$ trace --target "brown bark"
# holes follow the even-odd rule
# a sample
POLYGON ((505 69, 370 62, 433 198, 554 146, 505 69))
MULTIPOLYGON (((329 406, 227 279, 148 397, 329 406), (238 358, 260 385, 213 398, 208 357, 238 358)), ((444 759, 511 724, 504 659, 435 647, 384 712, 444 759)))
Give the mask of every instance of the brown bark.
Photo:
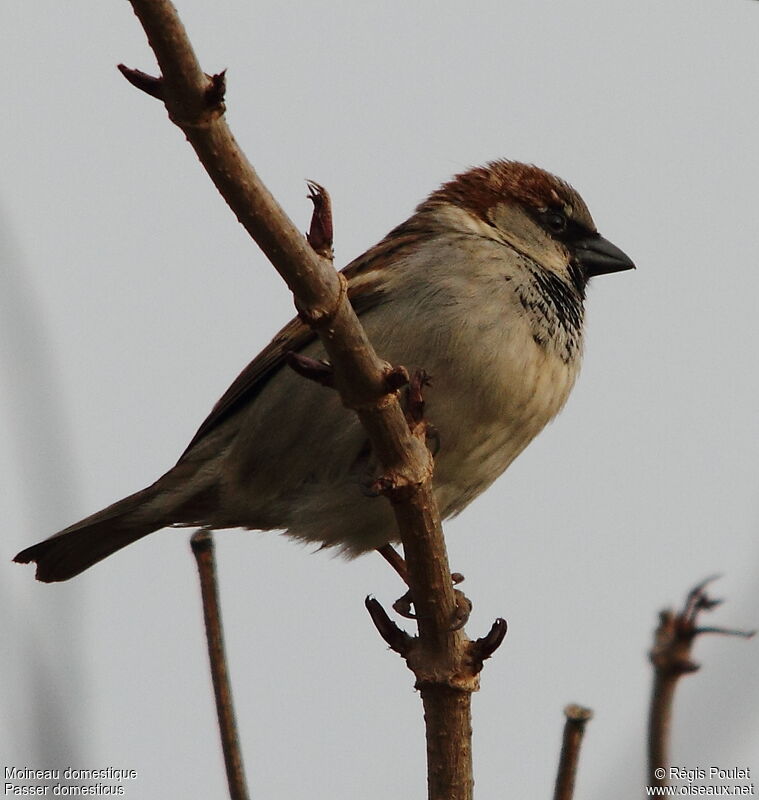
POLYGON ((573 800, 581 744, 587 722, 592 718, 592 710, 578 705, 570 704, 564 710, 566 720, 563 735, 562 746, 554 793, 554 800, 573 800))
POLYGON ((197 563, 200 582, 207 642, 221 740, 231 800, 248 800, 249 796, 246 783, 242 755, 238 735, 225 649, 219 599, 213 540, 209 531, 200 530, 191 537, 191 547, 197 563))

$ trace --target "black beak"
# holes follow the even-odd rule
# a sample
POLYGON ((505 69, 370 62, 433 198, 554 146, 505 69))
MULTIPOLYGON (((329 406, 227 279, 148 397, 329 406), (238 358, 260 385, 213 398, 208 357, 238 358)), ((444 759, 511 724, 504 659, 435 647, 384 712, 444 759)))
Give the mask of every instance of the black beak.
POLYGON ((587 277, 618 272, 636 268, 634 264, 624 252, 597 233, 574 242, 574 252, 575 258, 584 271, 587 277))

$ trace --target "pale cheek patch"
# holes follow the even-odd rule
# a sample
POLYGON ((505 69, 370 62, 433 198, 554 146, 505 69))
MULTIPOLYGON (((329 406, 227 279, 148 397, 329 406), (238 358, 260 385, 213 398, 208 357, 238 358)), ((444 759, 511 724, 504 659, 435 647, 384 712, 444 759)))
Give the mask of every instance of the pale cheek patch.
POLYGON ((548 235, 534 220, 519 207, 512 204, 500 204, 489 211, 489 216, 501 240, 509 244, 528 258, 558 273, 566 271, 567 255, 563 247, 548 235))

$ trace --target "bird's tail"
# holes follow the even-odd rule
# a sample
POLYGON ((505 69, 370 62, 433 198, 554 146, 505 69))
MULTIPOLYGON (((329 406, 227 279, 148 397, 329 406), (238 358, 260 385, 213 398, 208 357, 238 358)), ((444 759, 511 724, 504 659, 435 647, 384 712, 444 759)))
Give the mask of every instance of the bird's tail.
POLYGON ((37 562, 36 579, 46 582, 64 581, 80 573, 96 563, 129 544, 170 523, 165 516, 147 512, 146 508, 158 493, 157 483, 125 498, 17 554, 14 561, 20 563, 37 562))

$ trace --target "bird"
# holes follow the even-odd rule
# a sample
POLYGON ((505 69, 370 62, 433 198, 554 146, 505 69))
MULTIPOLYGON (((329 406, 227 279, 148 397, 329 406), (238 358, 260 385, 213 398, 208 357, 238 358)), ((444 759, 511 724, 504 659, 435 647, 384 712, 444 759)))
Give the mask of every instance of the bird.
MULTIPOLYGON (((634 269, 633 261, 599 233, 584 200, 570 184, 535 165, 498 159, 460 173, 430 193, 409 218, 343 269, 349 298, 377 353, 387 362, 426 372, 425 415, 437 433, 432 488, 443 519, 455 516, 494 482, 565 404, 577 378, 582 358, 585 298, 588 282, 596 276, 634 269)), ((297 374, 287 363, 293 353, 305 359, 325 360, 325 352, 315 333, 297 316, 247 365, 209 413, 175 465, 151 485, 70 526, 17 554, 16 563, 36 562, 36 579, 45 582, 65 581, 151 532, 168 527, 219 529, 279 530, 298 540, 337 550, 350 558, 399 541, 391 504, 366 489, 379 469, 358 417, 343 406, 337 393, 297 374)))

